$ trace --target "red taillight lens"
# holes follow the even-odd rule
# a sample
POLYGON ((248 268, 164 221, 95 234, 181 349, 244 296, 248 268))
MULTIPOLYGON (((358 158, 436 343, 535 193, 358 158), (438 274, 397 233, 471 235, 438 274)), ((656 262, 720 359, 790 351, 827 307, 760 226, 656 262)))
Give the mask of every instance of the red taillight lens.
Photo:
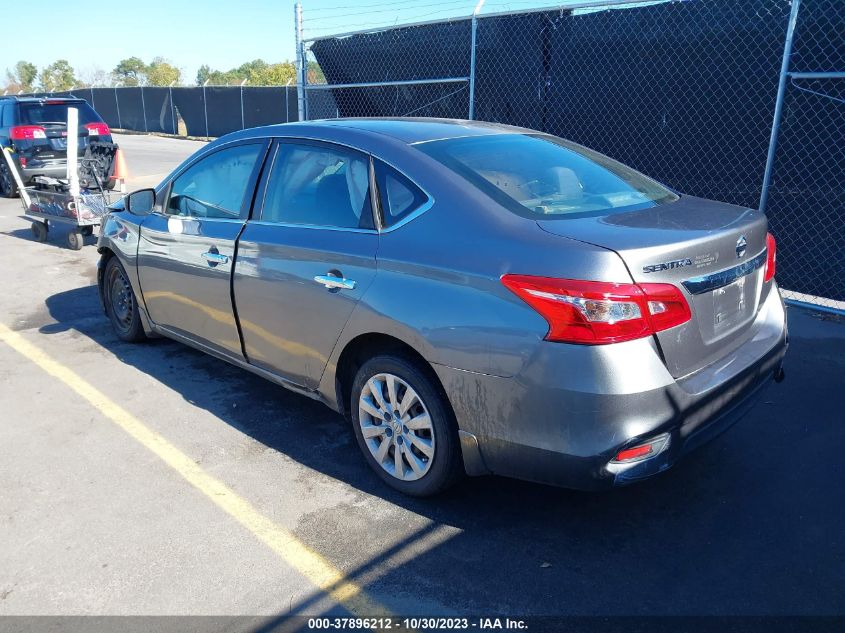
POLYGON ((776 270, 776 253, 777 249, 775 237, 771 233, 767 233, 766 240, 767 256, 764 279, 765 283, 769 281, 775 276, 776 270))
POLYGON ((88 130, 90 136, 102 136, 110 134, 110 129, 106 123, 102 122, 95 122, 91 123, 85 124, 85 126, 88 130))
POLYGON ((649 284, 639 284, 646 297, 648 308, 648 313, 653 331, 658 332, 671 328, 691 320, 691 312, 688 304, 682 292, 676 287, 670 284, 649 284))
POLYGON ((545 338, 551 341, 587 344, 605 344, 636 339, 682 324, 691 318, 689 307, 681 291, 670 284, 622 284, 518 275, 504 275, 501 280, 503 284, 543 316, 549 324, 549 330, 545 338))
POLYGON ((44 128, 40 126, 30 125, 26 125, 22 126, 15 126, 10 128, 10 138, 13 140, 25 140, 46 139, 46 132, 44 128))

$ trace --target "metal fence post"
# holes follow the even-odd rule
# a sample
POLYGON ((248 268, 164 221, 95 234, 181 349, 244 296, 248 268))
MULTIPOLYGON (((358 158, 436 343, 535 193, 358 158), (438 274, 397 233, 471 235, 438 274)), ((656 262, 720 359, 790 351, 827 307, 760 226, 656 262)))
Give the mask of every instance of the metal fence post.
POLYGON ((171 115, 173 130, 173 135, 178 135, 178 130, 176 125, 175 112, 175 105, 173 99, 173 93, 172 88, 175 82, 174 80, 168 87, 169 89, 169 94, 171 111, 171 115))
POLYGON ((116 110, 118 119, 118 128, 122 129, 122 123, 120 115, 119 101, 118 94, 118 88, 116 85, 114 89, 116 110))
POLYGON ((301 2, 297 2, 295 6, 295 20, 296 54, 297 86, 299 120, 303 121, 307 120, 307 112, 306 103, 305 86, 307 79, 307 65, 305 57, 304 43, 302 37, 302 7, 301 2))
POLYGON ((468 120, 474 120, 475 116, 475 88, 476 66, 476 55, 477 37, 478 15, 486 0, 479 0, 472 14, 471 27, 470 73, 469 82, 469 95, 468 120))
POLYGON ((242 130, 245 129, 244 101, 243 94, 243 86, 247 83, 248 79, 244 79, 240 85, 240 102, 241 114, 242 130))
POLYGON ((145 132, 145 133, 149 133, 146 114, 145 100, 143 86, 140 87, 141 94, 142 108, 145 132))
POLYGON ((760 210, 765 212, 768 199, 776 154, 788 73, 795 29, 800 8, 800 0, 792 0, 791 10, 787 30, 774 112, 770 140, 759 205, 760 210))
POLYGON ((206 86, 210 80, 207 78, 202 87, 203 89, 203 100, 204 116, 205 122, 206 138, 210 137, 209 136, 208 118, 207 111, 207 105, 206 86))

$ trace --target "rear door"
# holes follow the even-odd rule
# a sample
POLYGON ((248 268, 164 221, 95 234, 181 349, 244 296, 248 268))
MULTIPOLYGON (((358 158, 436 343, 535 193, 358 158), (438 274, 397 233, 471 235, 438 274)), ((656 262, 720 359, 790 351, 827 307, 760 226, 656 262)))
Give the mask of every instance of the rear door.
POLYGON ((238 244, 238 254, 233 283, 234 297, 248 361, 302 386, 313 387, 317 385, 333 349, 353 309, 375 277, 378 239, 372 212, 371 166, 369 157, 346 147, 309 141, 282 140, 272 150, 272 164, 265 174, 252 219, 247 224, 238 244))
POLYGON ((234 263, 236 242, 249 213, 259 172, 270 141, 259 140, 229 144, 202 156, 187 166, 172 180, 157 211, 143 220, 141 227, 138 254, 138 271, 143 298, 148 314, 155 324, 217 352, 238 358, 243 358, 231 297, 231 274, 234 263))

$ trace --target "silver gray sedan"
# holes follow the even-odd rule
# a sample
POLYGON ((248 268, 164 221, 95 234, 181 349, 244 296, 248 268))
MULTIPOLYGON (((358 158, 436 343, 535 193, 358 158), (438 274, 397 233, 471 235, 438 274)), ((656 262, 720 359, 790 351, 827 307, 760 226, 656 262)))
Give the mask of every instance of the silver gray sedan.
POLYGON ((780 380, 787 339, 785 312, 774 278, 776 244, 760 211, 682 195, 609 158, 559 137, 501 125, 436 119, 343 119, 250 129, 222 137, 191 156, 155 189, 133 192, 105 218, 99 242, 99 286, 104 308, 119 338, 135 342, 155 334, 173 338, 324 403, 349 419, 365 460, 387 484, 409 495, 429 495, 442 490, 464 475, 498 474, 583 489, 609 487, 640 480, 665 470, 689 450, 721 432, 748 410, 771 380, 780 380))

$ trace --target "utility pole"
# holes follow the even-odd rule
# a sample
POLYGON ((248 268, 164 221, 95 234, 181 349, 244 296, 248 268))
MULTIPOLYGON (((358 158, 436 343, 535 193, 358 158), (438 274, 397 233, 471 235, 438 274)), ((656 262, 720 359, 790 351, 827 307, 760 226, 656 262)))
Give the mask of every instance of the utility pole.
POLYGON ((298 110, 299 120, 303 121, 307 120, 306 101, 305 89, 307 78, 307 63, 305 57, 305 53, 303 40, 302 17, 302 7, 301 2, 297 2, 295 6, 296 42, 296 59, 297 81, 298 110))

